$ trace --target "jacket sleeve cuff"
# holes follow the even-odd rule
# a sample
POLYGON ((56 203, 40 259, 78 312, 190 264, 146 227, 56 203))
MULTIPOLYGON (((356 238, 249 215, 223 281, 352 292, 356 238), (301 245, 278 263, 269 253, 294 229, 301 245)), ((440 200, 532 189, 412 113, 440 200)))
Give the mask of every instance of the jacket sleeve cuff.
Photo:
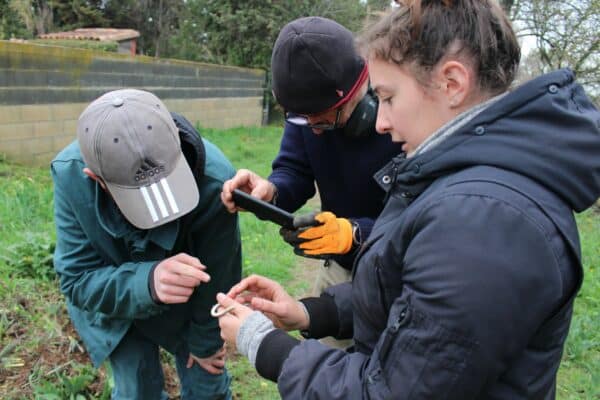
POLYGON ((306 330, 301 331, 302 336, 306 338, 313 338, 317 339, 329 336, 337 336, 340 329, 340 324, 338 318, 338 314, 337 307, 332 296, 327 294, 322 294, 319 298, 313 297, 305 298, 300 300, 305 307, 309 315, 310 325, 306 330))
POLYGON ((152 296, 149 284, 150 275, 153 274, 153 269, 156 263, 152 262, 141 262, 136 268, 136 272, 135 283, 133 288, 137 302, 137 312, 134 318, 144 319, 156 314, 164 309, 162 303, 155 302, 152 296))
POLYGON ((267 318, 264 314, 258 311, 254 311, 244 320, 237 333, 236 342, 238 352, 248 357, 251 364, 255 367, 257 353, 263 338, 271 331, 275 329, 271 320, 267 318))
POLYGON ((157 304, 164 304, 158 297, 155 286, 154 277, 154 273, 156 268, 159 264, 161 262, 156 262, 152 267, 148 276, 148 285, 152 300, 157 304))
POLYGON ((365 242, 368 237, 369 237, 372 230, 374 224, 374 220, 369 218, 355 218, 351 220, 358 226, 358 237, 356 238, 361 244, 365 242))
POLYGON ((369 236, 373 228, 374 220, 369 218, 350 218, 351 224, 357 228, 353 233, 353 244, 349 252, 345 254, 337 255, 332 257, 338 264, 349 271, 352 270, 355 259, 359 252, 361 244, 365 242, 369 236))
POLYGON ((267 334, 263 339, 258 349, 256 361, 256 371, 264 378, 276 382, 281 371, 284 363, 288 357, 292 349, 296 346, 300 344, 299 340, 292 337, 280 329, 275 329, 267 334))

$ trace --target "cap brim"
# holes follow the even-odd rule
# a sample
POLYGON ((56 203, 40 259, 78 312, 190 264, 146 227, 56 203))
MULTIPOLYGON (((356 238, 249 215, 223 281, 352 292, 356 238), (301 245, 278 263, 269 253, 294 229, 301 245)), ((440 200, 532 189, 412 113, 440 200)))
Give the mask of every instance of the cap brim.
POLYGON ((198 187, 191 171, 182 153, 172 173, 149 185, 135 188, 122 186, 106 183, 108 189, 124 217, 133 225, 141 229, 150 229, 172 221, 190 212, 197 206, 199 199, 198 187))

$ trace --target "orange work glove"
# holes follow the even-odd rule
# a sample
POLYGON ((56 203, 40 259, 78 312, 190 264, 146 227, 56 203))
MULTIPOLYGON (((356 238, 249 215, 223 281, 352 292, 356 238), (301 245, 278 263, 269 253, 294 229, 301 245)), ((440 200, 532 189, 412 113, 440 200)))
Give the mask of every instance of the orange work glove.
POLYGON ((353 226, 350 220, 343 218, 337 218, 332 212, 322 212, 320 213, 312 213, 295 217, 294 220, 294 230, 282 228, 280 232, 286 242, 290 243, 294 248, 296 254, 303 256, 318 258, 325 258, 332 255, 346 254, 350 251, 353 245, 353 226))

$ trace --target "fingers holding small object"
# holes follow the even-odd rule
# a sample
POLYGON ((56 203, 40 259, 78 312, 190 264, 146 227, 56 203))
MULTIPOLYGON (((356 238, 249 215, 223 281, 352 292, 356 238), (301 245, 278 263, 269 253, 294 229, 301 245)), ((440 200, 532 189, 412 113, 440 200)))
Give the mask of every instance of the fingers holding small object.
POLYGON ((245 306, 251 306, 252 299, 256 297, 260 297, 258 294, 254 293, 244 293, 239 295, 234 299, 236 302, 245 306))
POLYGON ((218 318, 228 313, 234 309, 236 305, 232 305, 223 309, 219 310, 220 304, 218 303, 211 308, 211 316, 217 318, 218 318))

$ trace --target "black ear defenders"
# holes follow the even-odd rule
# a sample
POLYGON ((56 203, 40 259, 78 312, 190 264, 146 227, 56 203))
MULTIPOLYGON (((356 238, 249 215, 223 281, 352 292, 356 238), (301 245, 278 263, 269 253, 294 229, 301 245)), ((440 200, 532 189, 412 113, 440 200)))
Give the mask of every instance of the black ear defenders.
POLYGON ((378 104, 378 100, 371 90, 370 88, 363 98, 358 103, 346 123, 342 128, 344 135, 348 137, 365 137, 375 132, 375 125, 377 116, 378 104))

